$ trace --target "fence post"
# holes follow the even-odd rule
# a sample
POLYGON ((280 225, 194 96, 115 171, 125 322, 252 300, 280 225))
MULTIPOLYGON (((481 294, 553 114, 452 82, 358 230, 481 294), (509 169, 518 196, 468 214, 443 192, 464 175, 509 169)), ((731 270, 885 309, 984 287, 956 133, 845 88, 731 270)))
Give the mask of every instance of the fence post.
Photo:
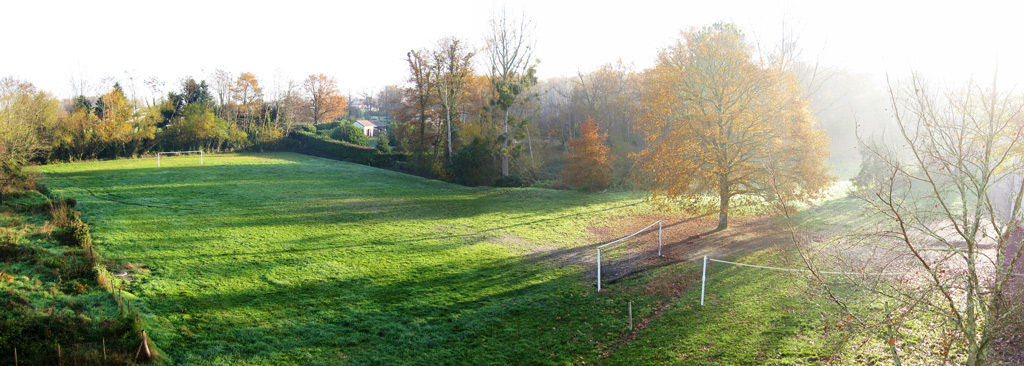
POLYGON ((662 221, 660 220, 658 221, 659 229, 659 234, 658 232, 659 240, 659 245, 658 256, 662 258, 662 221))
POLYGON ((706 279, 707 257, 708 256, 704 256, 703 263, 702 279, 701 296, 701 306, 704 306, 705 289, 706 279))
POLYGON ((143 350, 147 360, 152 359, 152 355, 147 342, 148 338, 144 329, 142 331, 142 342, 143 350))
POLYGON ((159 168, 160 166, 160 155, 159 151, 157 155, 158 161, 157 159, 158 165, 159 168))
POLYGON ((201 159, 200 164, 203 165, 203 160, 204 154, 201 150, 200 152, 199 150, 201 159))
POLYGON ((601 290, 601 250, 597 248, 597 291, 600 292, 601 290))

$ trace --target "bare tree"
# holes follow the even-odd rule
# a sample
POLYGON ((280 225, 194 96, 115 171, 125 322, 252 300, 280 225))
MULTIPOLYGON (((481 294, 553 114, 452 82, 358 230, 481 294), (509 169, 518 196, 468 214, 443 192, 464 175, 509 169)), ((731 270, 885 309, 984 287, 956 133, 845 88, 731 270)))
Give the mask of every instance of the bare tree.
POLYGON ((218 98, 219 105, 223 106, 230 101, 233 87, 235 83, 235 78, 232 73, 222 69, 215 69, 213 77, 213 89, 218 98))
MULTIPOLYGON (((998 363, 989 355, 999 330, 1006 318, 1021 310, 1021 300, 1008 297, 1016 268, 1021 268, 1022 243, 1019 235, 1023 213, 1024 187, 1019 183, 1024 174, 1024 97, 1000 91, 996 82, 986 88, 972 82, 962 91, 937 94, 915 75, 908 88, 889 87, 891 110, 899 130, 900 145, 880 146, 864 145, 885 170, 882 174, 865 175, 869 180, 859 193, 879 220, 877 232, 867 238, 877 244, 860 246, 846 254, 804 258, 813 269, 827 257, 830 267, 848 270, 899 272, 891 278, 854 281, 860 291, 842 291, 815 272, 817 288, 866 329, 873 327, 885 339, 897 365, 901 361, 896 342, 911 338, 902 324, 913 319, 925 319, 934 330, 935 341, 945 362, 981 365, 998 363), (868 295, 885 306, 884 312, 856 310, 852 305, 868 295)), ((926 342, 899 342, 904 348, 926 342)), ((904 353, 917 356, 929 352, 910 350, 904 353)))
POLYGON ((500 109, 502 125, 501 130, 501 174, 505 176, 509 175, 509 145, 513 137, 510 130, 510 110, 518 104, 536 82, 535 71, 536 64, 532 59, 535 42, 532 37, 533 25, 524 15, 517 20, 509 17, 504 8, 499 17, 491 20, 491 29, 486 41, 491 80, 497 96, 493 102, 500 109))
POLYGON ((444 110, 447 129, 447 157, 450 162, 453 153, 452 134, 452 127, 453 113, 457 116, 459 112, 459 107, 468 78, 472 73, 472 58, 475 54, 467 49, 465 43, 456 38, 450 37, 441 40, 438 45, 438 49, 433 52, 433 64, 435 79, 434 87, 440 104, 444 110))

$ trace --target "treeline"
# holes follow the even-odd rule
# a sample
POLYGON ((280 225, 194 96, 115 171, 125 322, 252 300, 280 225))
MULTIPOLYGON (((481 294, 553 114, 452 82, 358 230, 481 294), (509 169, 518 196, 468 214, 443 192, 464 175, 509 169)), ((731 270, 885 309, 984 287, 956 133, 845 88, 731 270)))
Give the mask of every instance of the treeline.
MULTIPOLYGON (((467 185, 535 185, 602 190, 614 185, 624 189, 637 188, 638 155, 669 132, 686 132, 688 124, 676 123, 671 130, 653 131, 645 123, 663 112, 689 123, 703 119, 688 117, 687 105, 698 105, 693 101, 645 100, 652 92, 679 93, 678 86, 667 84, 677 77, 656 68, 638 71, 620 62, 573 76, 539 80, 536 75, 540 60, 533 59, 532 27, 527 19, 511 19, 503 14, 492 21, 483 46, 474 47, 464 40, 444 37, 434 46, 407 52, 408 79, 404 85, 394 85, 348 98, 340 94, 335 80, 324 75, 311 75, 301 83, 290 81, 265 90, 256 75, 217 70, 206 80, 184 79, 176 90, 152 101, 135 99, 134 84, 127 91, 115 82, 103 94, 60 101, 25 82, 3 78, 0 100, 0 160, 62 161, 137 156, 158 150, 236 151, 246 149, 284 149, 310 151, 317 146, 333 151, 358 151, 335 146, 334 142, 375 146, 380 154, 402 154, 371 160, 395 162, 392 168, 467 185), (369 139, 349 121, 368 118, 381 125, 369 139), (309 138, 322 139, 324 143, 312 143, 309 138)), ((763 87, 756 92, 806 97, 797 80, 785 91, 763 87)), ((816 80, 802 75, 803 64, 790 63, 786 70, 800 79, 816 80)), ((741 33, 734 36, 738 49, 750 50, 741 33)), ((757 64, 751 55, 742 52, 737 57, 757 64)), ((352 161, 368 160, 360 151, 352 161)), ((732 57, 719 51, 711 58, 732 57)), ((679 60, 658 60, 670 64, 679 60)))
POLYGON ((545 185, 593 189, 603 189, 612 184, 625 185, 632 166, 629 156, 640 148, 642 140, 633 129, 639 110, 639 75, 624 64, 608 65, 590 73, 581 73, 575 77, 540 81, 536 76, 538 60, 533 59, 532 27, 526 19, 512 19, 504 15, 492 21, 484 47, 477 49, 457 38, 444 38, 432 47, 407 52, 408 81, 396 110, 394 136, 400 150, 410 153, 410 166, 420 174, 434 176, 467 185, 524 185, 538 182, 545 185), (589 138, 585 146, 608 145, 609 149, 590 149, 587 154, 573 151, 573 140, 589 138), (601 164, 575 164, 588 170, 566 169, 570 159, 597 162, 601 164), (591 134, 581 134, 582 123, 587 119, 595 129, 591 134), (602 177, 581 186, 579 174, 602 177), (484 70, 474 69, 479 64, 486 66, 484 70))
POLYGON ((233 151, 280 142, 297 123, 331 121, 345 113, 346 99, 338 92, 335 80, 322 75, 310 75, 300 89, 293 84, 284 92, 268 100, 257 78, 252 73, 243 73, 236 78, 218 69, 213 88, 204 80, 184 79, 178 89, 157 100, 143 101, 129 97, 117 81, 104 93, 94 96, 80 95, 68 100, 59 101, 51 94, 38 90, 30 83, 8 77, 0 80, 0 125, 0 160, 24 163, 30 161, 45 162, 141 156, 155 150, 180 150, 233 151))

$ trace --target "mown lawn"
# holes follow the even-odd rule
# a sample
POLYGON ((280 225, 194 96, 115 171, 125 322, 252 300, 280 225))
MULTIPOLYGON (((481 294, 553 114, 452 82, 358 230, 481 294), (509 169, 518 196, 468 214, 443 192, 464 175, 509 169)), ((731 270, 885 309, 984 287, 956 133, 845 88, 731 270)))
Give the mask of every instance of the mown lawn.
POLYGON ((195 157, 164 158, 160 169, 152 158, 43 166, 47 186, 57 194, 77 199, 84 218, 92 226, 97 248, 117 268, 130 268, 132 294, 139 297, 149 315, 146 327, 165 357, 174 364, 564 364, 579 361, 594 362, 608 344, 626 333, 625 303, 632 300, 637 317, 658 299, 655 295, 596 294, 580 265, 557 260, 557 253, 595 243, 589 228, 610 217, 648 211, 639 196, 627 194, 588 195, 572 192, 537 189, 468 188, 353 164, 293 154, 207 155, 201 167, 195 157), (556 260, 538 260, 539 254, 553 254, 556 260))

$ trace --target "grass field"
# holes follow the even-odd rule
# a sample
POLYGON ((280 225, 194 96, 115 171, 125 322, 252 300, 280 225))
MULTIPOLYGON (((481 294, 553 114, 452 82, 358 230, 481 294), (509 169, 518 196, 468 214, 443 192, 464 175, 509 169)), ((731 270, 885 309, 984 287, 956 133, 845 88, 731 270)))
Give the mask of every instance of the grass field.
MULTIPOLYGON (((468 188, 357 165, 293 154, 209 155, 201 167, 195 157, 167 158, 158 169, 153 159, 124 160, 43 166, 47 185, 57 194, 78 199, 83 218, 92 225, 96 244, 113 267, 127 269, 134 280, 130 291, 145 303, 150 333, 170 362, 184 364, 439 364, 547 362, 555 364, 597 358, 604 344, 625 332, 622 301, 613 294, 594 297, 592 285, 576 265, 530 258, 593 243, 588 227, 608 217, 645 211, 639 197, 626 194, 592 195, 553 190, 468 188)), ((641 308, 654 298, 641 296, 630 299, 641 308)))
MULTIPOLYGON (((634 194, 594 194, 538 189, 469 188, 358 165, 294 154, 233 154, 208 156, 202 167, 194 157, 168 158, 159 169, 152 158, 44 166, 48 186, 57 194, 75 198, 109 267, 132 278, 129 298, 138 297, 146 316, 146 328, 171 364, 276 365, 517 364, 692 365, 715 364, 820 364, 842 359, 884 363, 884 355, 853 342, 853 334, 829 330, 821 303, 807 297, 801 277, 717 265, 709 278, 709 306, 699 307, 699 264, 685 256, 658 260, 655 267, 607 286, 596 295, 589 260, 580 262, 580 254, 604 239, 631 232, 662 216, 634 194), (637 329, 628 329, 627 309, 631 303, 637 329), (645 223, 632 229, 631 216, 645 223)), ((839 199, 806 211, 795 219, 804 229, 817 230, 856 220, 853 199, 839 199)), ((666 239, 668 253, 688 253, 694 234, 705 230, 683 216, 673 216, 666 239)), ((788 266, 793 252, 777 247, 759 252, 754 248, 725 251, 748 263, 788 266)), ((775 226, 738 226, 699 244, 702 248, 742 239, 756 241, 775 226)))

